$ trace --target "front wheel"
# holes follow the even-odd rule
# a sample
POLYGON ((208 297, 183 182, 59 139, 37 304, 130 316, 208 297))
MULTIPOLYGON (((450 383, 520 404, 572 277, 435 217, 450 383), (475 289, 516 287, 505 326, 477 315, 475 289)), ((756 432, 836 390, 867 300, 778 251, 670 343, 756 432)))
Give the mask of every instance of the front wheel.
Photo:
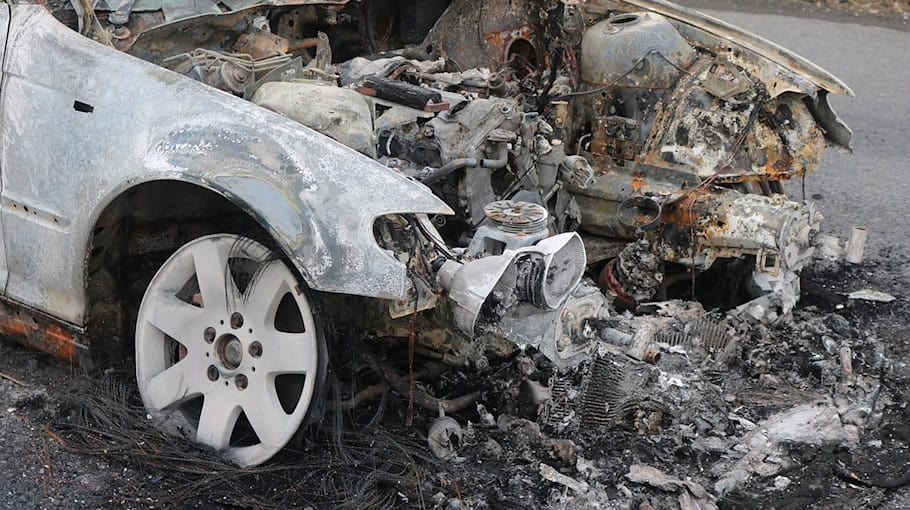
POLYGON ((163 430, 181 435, 225 453, 232 461, 243 466, 259 465, 272 457, 294 438, 317 401, 319 383, 325 369, 325 342, 317 316, 304 288, 288 265, 259 242, 233 234, 216 234, 195 239, 179 248, 161 267, 151 281, 142 300, 136 323, 136 368, 139 390, 145 407, 163 430))

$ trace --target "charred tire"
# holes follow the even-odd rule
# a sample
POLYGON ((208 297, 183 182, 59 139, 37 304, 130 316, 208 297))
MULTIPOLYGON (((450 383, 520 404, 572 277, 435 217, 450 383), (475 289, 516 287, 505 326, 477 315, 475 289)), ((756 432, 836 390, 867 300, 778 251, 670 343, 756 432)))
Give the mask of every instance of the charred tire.
POLYGON ((327 367, 326 322, 320 308, 289 263, 255 240, 233 234, 215 234, 198 238, 181 246, 159 269, 145 291, 136 321, 135 350, 137 382, 144 405, 159 427, 225 453, 230 460, 242 466, 253 466, 267 461, 289 444, 295 443, 306 424, 319 416, 327 367))

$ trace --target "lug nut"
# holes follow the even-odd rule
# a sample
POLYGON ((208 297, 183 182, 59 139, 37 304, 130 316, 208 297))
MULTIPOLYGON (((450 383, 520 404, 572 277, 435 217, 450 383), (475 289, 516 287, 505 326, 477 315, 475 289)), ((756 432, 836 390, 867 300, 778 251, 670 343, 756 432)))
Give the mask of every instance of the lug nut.
POLYGON ((249 347, 249 354, 255 358, 261 357, 262 353, 262 346, 260 342, 257 341, 252 343, 249 347))
POLYGON ((214 365, 210 365, 207 370, 207 374, 208 378, 212 381, 216 381, 219 377, 219 374, 218 370, 214 365))
POLYGON ((230 324, 233 329, 238 329, 242 327, 244 322, 243 317, 239 312, 234 312, 231 316, 230 320, 230 324))
POLYGON ((204 338, 207 343, 211 343, 215 340, 216 332, 214 328, 210 327, 209 327, 204 330, 204 338))
POLYGON ((246 389, 248 385, 248 381, 246 376, 242 374, 240 374, 235 377, 235 383, 238 389, 240 390, 244 390, 246 389))

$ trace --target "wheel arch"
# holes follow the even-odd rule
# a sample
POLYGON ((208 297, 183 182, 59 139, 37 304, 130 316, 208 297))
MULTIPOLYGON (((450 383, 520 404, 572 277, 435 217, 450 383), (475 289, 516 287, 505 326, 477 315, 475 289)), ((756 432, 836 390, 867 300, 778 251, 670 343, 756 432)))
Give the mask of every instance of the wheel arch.
MULTIPOLYGON (((201 236, 218 232, 232 232, 255 239, 278 253, 288 262, 302 282, 314 290, 319 290, 299 267, 301 261, 281 235, 270 228, 261 206, 255 207, 250 201, 226 188, 213 186, 192 178, 157 178, 128 182, 110 194, 90 219, 91 229, 84 243, 85 331, 92 340, 92 355, 101 366, 113 364, 124 358, 131 348, 130 334, 135 313, 128 308, 137 305, 146 285, 157 269, 156 261, 161 262, 185 242, 201 236)), ((295 214, 292 210, 282 214, 295 214)))

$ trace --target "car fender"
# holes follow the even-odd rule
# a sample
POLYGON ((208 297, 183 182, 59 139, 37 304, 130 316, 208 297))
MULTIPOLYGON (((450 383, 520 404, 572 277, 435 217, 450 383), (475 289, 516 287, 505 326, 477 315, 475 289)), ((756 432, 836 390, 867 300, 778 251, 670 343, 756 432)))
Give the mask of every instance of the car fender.
POLYGON ((3 78, 0 165, 3 169, 3 231, 10 275, 6 290, 8 297, 80 326, 85 316, 86 253, 95 223, 107 205, 128 188, 153 180, 174 180, 195 183, 232 200, 266 227, 313 290, 385 298, 402 297, 408 288, 405 266, 379 247, 372 232, 375 218, 398 213, 452 214, 451 209, 424 186, 300 124, 234 96, 84 38, 56 21, 41 5, 14 5, 3 78))

